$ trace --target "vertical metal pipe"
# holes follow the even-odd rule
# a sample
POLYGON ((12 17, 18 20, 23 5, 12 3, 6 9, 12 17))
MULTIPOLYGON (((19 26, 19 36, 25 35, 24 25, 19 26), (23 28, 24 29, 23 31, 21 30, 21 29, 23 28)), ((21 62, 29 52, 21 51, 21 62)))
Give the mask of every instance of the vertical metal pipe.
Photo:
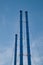
POLYGON ((26 21, 26 34, 27 38, 26 36, 27 40, 27 48, 28 60, 28 65, 31 65, 31 61, 30 52, 30 48, 29 37, 29 32, 28 21, 28 13, 29 12, 25 11, 26 21))
POLYGON ((23 34, 22 31, 22 11, 20 9, 20 65, 23 65, 23 45, 22 34, 23 34))
POLYGON ((15 36, 15 52, 14 61, 14 65, 16 65, 17 55, 17 33, 15 36))

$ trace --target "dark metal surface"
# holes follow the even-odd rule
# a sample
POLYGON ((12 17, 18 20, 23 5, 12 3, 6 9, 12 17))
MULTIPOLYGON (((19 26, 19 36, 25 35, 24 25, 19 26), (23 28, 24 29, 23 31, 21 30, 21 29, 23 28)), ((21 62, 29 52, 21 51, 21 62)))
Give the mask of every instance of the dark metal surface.
POLYGON ((30 49, 29 37, 29 32, 28 21, 28 13, 29 12, 25 11, 26 23, 26 34, 27 38, 26 36, 27 42, 27 51, 28 57, 27 55, 28 61, 28 65, 31 65, 31 60, 30 49))
POLYGON ((23 65, 23 39, 22 38, 23 36, 22 33, 23 35, 22 30, 22 11, 20 11, 20 65, 23 65))
POLYGON ((16 65, 17 61, 16 63, 17 57, 17 33, 15 36, 15 52, 14 61, 14 65, 16 65))

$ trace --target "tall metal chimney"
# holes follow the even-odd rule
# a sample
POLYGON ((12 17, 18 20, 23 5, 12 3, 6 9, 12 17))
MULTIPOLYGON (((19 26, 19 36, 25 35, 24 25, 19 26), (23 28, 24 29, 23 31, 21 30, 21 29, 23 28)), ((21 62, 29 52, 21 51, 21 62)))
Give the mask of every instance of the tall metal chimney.
POLYGON ((23 41, 22 38, 23 40, 22 36, 23 38, 22 33, 23 35, 22 30, 22 10, 20 10, 20 65, 23 65, 23 41))
POLYGON ((27 40, 27 51, 28 57, 27 55, 28 61, 28 65, 31 65, 31 60, 30 49, 29 37, 29 32, 28 21, 28 13, 29 12, 25 11, 26 23, 26 34, 27 38, 26 36, 27 40))
POLYGON ((15 52, 14 56, 15 54, 14 59, 14 65, 16 65, 17 55, 17 33, 15 36, 15 52))

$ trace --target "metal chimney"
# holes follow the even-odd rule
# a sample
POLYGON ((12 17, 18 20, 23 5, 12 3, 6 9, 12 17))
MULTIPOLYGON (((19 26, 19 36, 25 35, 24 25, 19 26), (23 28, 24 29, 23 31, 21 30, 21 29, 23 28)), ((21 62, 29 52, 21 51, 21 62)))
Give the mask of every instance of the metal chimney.
POLYGON ((20 10, 20 65, 23 65, 23 38, 22 33, 23 35, 22 30, 22 10, 20 10))
POLYGON ((29 12, 25 11, 26 23, 26 34, 27 38, 26 36, 27 40, 27 51, 28 57, 27 55, 28 61, 28 65, 31 65, 31 60, 30 49, 29 37, 29 32, 28 21, 28 13, 29 12))
POLYGON ((17 33, 15 36, 15 52, 14 61, 14 65, 16 65, 17 55, 17 33))

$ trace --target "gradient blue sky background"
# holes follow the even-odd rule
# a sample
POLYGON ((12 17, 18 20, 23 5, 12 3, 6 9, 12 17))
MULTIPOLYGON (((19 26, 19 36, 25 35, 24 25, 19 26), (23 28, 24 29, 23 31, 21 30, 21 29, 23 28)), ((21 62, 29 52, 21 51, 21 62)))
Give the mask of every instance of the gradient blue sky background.
MULTIPOLYGON (((29 27, 30 39, 31 54, 31 61, 32 63, 30 64, 35 65, 43 65, 43 0, 0 0, 0 65, 13 65, 13 61, 14 57, 13 59, 14 53, 14 45, 15 41, 14 37, 15 39, 15 35, 17 32, 19 37, 19 20, 20 22, 19 15, 20 14, 19 11, 22 10, 23 10, 23 21, 24 25, 23 23, 24 26, 23 31, 25 31, 25 16, 24 18, 25 14, 25 11, 28 11, 29 27)), ((23 36, 24 42, 26 42, 25 32, 23 32, 23 36)), ((19 53, 19 38, 18 40, 18 55, 19 53)), ((19 58, 18 56, 17 64, 19 65, 19 58)), ((26 45, 25 43, 24 47, 25 50, 26 50, 26 45)), ((26 62, 27 65, 27 62, 28 61, 24 60, 24 64, 26 62)), ((24 51, 25 54, 26 51, 24 51)), ((24 59, 26 59, 25 57, 24 59)))

